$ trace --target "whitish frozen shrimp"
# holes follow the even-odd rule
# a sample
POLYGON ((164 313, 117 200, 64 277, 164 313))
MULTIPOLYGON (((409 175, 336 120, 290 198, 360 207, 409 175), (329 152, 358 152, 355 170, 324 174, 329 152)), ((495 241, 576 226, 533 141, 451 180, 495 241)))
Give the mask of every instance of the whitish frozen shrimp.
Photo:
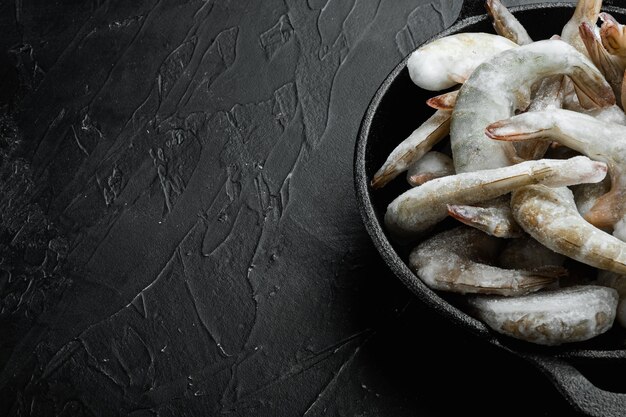
POLYGON ((451 112, 439 110, 418 128, 406 139, 397 146, 391 153, 381 168, 375 174, 371 183, 371 186, 376 189, 384 186, 390 181, 406 170, 414 163, 424 156, 436 144, 448 135, 449 131, 451 112))
POLYGON ((604 286, 615 289, 618 293, 619 299, 616 318, 618 322, 622 327, 626 327, 626 276, 617 274, 607 271, 600 271, 598 275, 597 282, 598 285, 604 286))
POLYGON ((454 174, 454 169, 452 159, 447 155, 440 152, 432 151, 427 153, 419 160, 410 166, 407 172, 407 180, 410 185, 415 186, 421 185, 428 181, 438 178, 454 174))
POLYGON ((587 51, 579 34, 579 28, 581 24, 586 23, 592 26, 596 24, 602 4, 602 0, 579 0, 573 16, 571 18, 563 28, 561 35, 562 39, 576 48, 580 52, 587 55, 587 51))
POLYGON ((498 34, 514 42, 519 45, 525 45, 534 42, 528 34, 526 30, 523 26, 505 6, 498 0, 487 0, 485 4, 488 14, 491 18, 494 28, 498 34))
POLYGON ((495 331, 519 339, 543 345, 553 345, 588 340, 609 330, 614 322, 618 298, 614 289, 598 286, 572 286, 572 287, 556 289, 513 298, 507 298, 492 296, 478 296, 471 298, 468 303, 476 309, 475 314, 495 331))
POLYGON ((516 220, 525 231, 535 239, 552 250, 591 266, 612 271, 621 274, 626 274, 626 243, 586 222, 578 213, 572 192, 567 187, 551 188, 540 185, 533 185, 521 188, 513 192, 511 203, 513 214, 516 220))
POLYGON ((563 276, 567 275, 567 270, 563 267, 566 257, 547 248, 528 235, 524 235, 522 238, 508 240, 506 245, 500 254, 498 260, 499 265, 509 269, 540 270, 547 267, 559 271, 563 276))
POLYGON ((501 140, 520 140, 531 139, 554 140, 575 150, 591 157, 608 163, 612 182, 611 191, 599 199, 595 206, 588 211, 585 218, 597 227, 611 227, 626 214, 626 127, 619 125, 600 121, 590 116, 567 110, 549 110, 551 111, 527 113, 494 123, 487 127, 487 133, 490 138, 501 140))
POLYGON ((427 100, 426 104, 431 107, 440 110, 445 110, 452 111, 455 105, 458 94, 458 89, 450 92, 439 95, 431 98, 427 100))
POLYGON ((586 157, 580 156, 566 160, 551 160, 527 161, 508 167, 453 175, 435 179, 405 192, 390 203, 384 218, 387 229, 399 237, 419 234, 446 217, 448 204, 471 204, 496 198, 524 185, 540 183, 556 187, 588 182, 599 182, 605 177, 607 168, 604 163, 593 161, 586 157))
POLYGON ((557 281, 559 275, 554 275, 553 271, 529 271, 499 268, 485 263, 495 259, 502 243, 500 239, 486 235, 478 230, 464 227, 460 227, 439 234, 423 242, 412 251, 409 257, 409 267, 432 289, 463 293, 497 294, 508 296, 527 294, 545 287, 557 281))
POLYGON ((523 235, 523 231, 515 221, 510 208, 510 199, 507 195, 490 201, 484 206, 456 205, 447 205, 449 215, 459 221, 467 225, 475 228, 489 235, 501 238, 516 238, 523 235))
POLYGON ((505 50, 516 47, 515 43, 501 36, 484 33, 460 33, 437 39, 415 50, 408 59, 407 66, 412 81, 418 86, 426 90, 437 91, 451 87, 466 80, 477 66, 489 58, 505 50))
POLYGON ((512 116, 524 97, 528 97, 531 85, 544 77, 560 74, 569 75, 575 84, 600 107, 615 104, 614 94, 602 75, 588 59, 565 42, 558 40, 544 40, 502 52, 478 67, 461 88, 453 111, 450 135, 455 169, 457 173, 500 167, 510 165, 515 159, 515 150, 512 144, 490 141, 485 134, 485 127, 489 124, 512 116))

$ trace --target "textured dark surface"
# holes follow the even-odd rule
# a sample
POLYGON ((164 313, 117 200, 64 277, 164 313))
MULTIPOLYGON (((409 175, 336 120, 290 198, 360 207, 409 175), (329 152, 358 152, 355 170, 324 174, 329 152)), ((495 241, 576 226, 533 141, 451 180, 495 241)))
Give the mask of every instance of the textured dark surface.
POLYGON ((566 402, 536 368, 455 328, 420 305, 387 269, 370 242, 358 213, 352 183, 352 157, 359 123, 378 85, 407 52, 456 20, 461 2, 413 0, 277 0, 252 2, 199 0, 83 1, 19 0, 0 4, 0 100, 6 105, 0 123, 0 221, 0 415, 308 415, 350 415, 439 416, 460 413, 557 416, 567 413, 566 402))

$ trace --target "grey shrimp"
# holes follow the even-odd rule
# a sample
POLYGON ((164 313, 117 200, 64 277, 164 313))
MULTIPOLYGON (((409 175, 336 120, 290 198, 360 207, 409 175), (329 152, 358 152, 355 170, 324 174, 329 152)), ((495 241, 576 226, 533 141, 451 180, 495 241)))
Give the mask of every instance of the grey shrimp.
POLYGON ((409 257, 409 266, 423 282, 433 289, 461 293, 498 294, 508 296, 514 296, 526 294, 546 287, 555 283, 560 275, 558 271, 551 270, 547 271, 536 270, 532 271, 512 269, 504 269, 485 263, 496 259, 503 240, 487 235, 475 229, 462 226, 436 235, 423 242, 413 249, 409 257))
POLYGON ((594 267, 607 270, 621 274, 626 274, 626 243, 611 235, 595 227, 583 219, 578 212, 572 192, 567 187, 551 188, 541 185, 534 185, 521 188, 513 192, 511 203, 513 214, 516 220, 525 231, 535 239, 550 249, 554 251, 594 267))
POLYGON ((550 160, 528 161, 507 167, 453 175, 435 179, 403 193, 388 205, 384 219, 387 229, 398 237, 406 237, 422 233, 446 217, 448 204, 471 204, 496 198, 525 185, 541 183, 556 187, 571 185, 587 182, 599 182, 606 176, 607 168, 604 163, 593 161, 586 157, 580 156, 565 160, 550 160))
POLYGON ((476 315, 495 331, 519 339, 543 345, 554 345, 587 340, 605 332, 611 328, 615 319, 618 298, 615 289, 598 286, 586 285, 550 290, 513 298, 490 296, 476 296, 468 301, 473 308, 476 315))
POLYGON ((617 124, 602 122, 591 116, 567 110, 555 110, 527 113, 494 123, 487 127, 486 131, 488 136, 494 139, 512 141, 531 139, 554 140, 592 158, 606 162, 609 166, 612 184, 609 192, 598 199, 597 203, 586 213, 585 219, 600 228, 612 227, 626 215, 626 127, 617 124))
POLYGON ((452 116, 450 136, 456 173, 507 166, 516 161, 516 153, 512 144, 490 141, 485 134, 485 127, 493 122, 513 116, 515 110, 528 94, 532 84, 546 76, 562 74, 569 75, 577 87, 581 90, 600 107, 612 105, 616 102, 613 91, 591 61, 565 42, 558 40, 544 40, 502 52, 478 67, 460 89, 452 116))

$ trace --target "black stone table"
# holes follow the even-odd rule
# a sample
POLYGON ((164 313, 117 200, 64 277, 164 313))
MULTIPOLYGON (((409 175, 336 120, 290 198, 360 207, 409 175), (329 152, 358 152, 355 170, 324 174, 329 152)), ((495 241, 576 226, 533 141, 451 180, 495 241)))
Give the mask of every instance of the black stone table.
POLYGON ((371 244, 357 211, 352 180, 353 149, 360 120, 373 93, 390 70, 415 46, 455 21, 462 2, 443 0, 274 0, 249 2, 229 0, 18 0, 0 2, 0 266, 0 416, 37 416, 323 416, 562 415, 568 405, 541 373, 528 364, 473 338, 422 307, 387 269, 371 244))

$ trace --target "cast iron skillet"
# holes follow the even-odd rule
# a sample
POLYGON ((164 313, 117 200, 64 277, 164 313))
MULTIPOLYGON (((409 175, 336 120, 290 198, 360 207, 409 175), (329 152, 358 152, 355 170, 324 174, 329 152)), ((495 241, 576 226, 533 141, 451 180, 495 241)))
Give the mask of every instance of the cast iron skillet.
MULTIPOLYGON (((388 239, 382 221, 387 205, 408 187, 403 174, 381 190, 372 190, 369 186, 370 180, 394 147, 434 112, 423 103, 437 93, 422 90, 414 85, 409 77, 405 58, 388 76, 377 91, 362 122, 355 150, 354 168, 357 199, 366 228, 378 250, 389 267, 420 300, 454 323, 470 331, 480 338, 528 360, 541 369, 576 410, 594 416, 621 416, 626 414, 626 388, 622 376, 626 370, 626 331, 615 326, 611 331, 589 341, 556 347, 537 346, 497 334, 463 311, 463 299, 429 289, 413 273, 404 262, 411 247, 404 247, 388 239)), ((546 39, 560 30, 572 15, 574 5, 569 3, 542 3, 511 9, 528 30, 533 39, 546 39)), ((460 32, 494 32, 481 0, 465 0, 458 22, 437 36, 441 37, 460 32)), ((626 22, 626 9, 613 6, 613 1, 605 0, 603 10, 613 14, 619 21, 626 22)), ((449 227, 452 221, 446 221, 440 227, 449 227)))

